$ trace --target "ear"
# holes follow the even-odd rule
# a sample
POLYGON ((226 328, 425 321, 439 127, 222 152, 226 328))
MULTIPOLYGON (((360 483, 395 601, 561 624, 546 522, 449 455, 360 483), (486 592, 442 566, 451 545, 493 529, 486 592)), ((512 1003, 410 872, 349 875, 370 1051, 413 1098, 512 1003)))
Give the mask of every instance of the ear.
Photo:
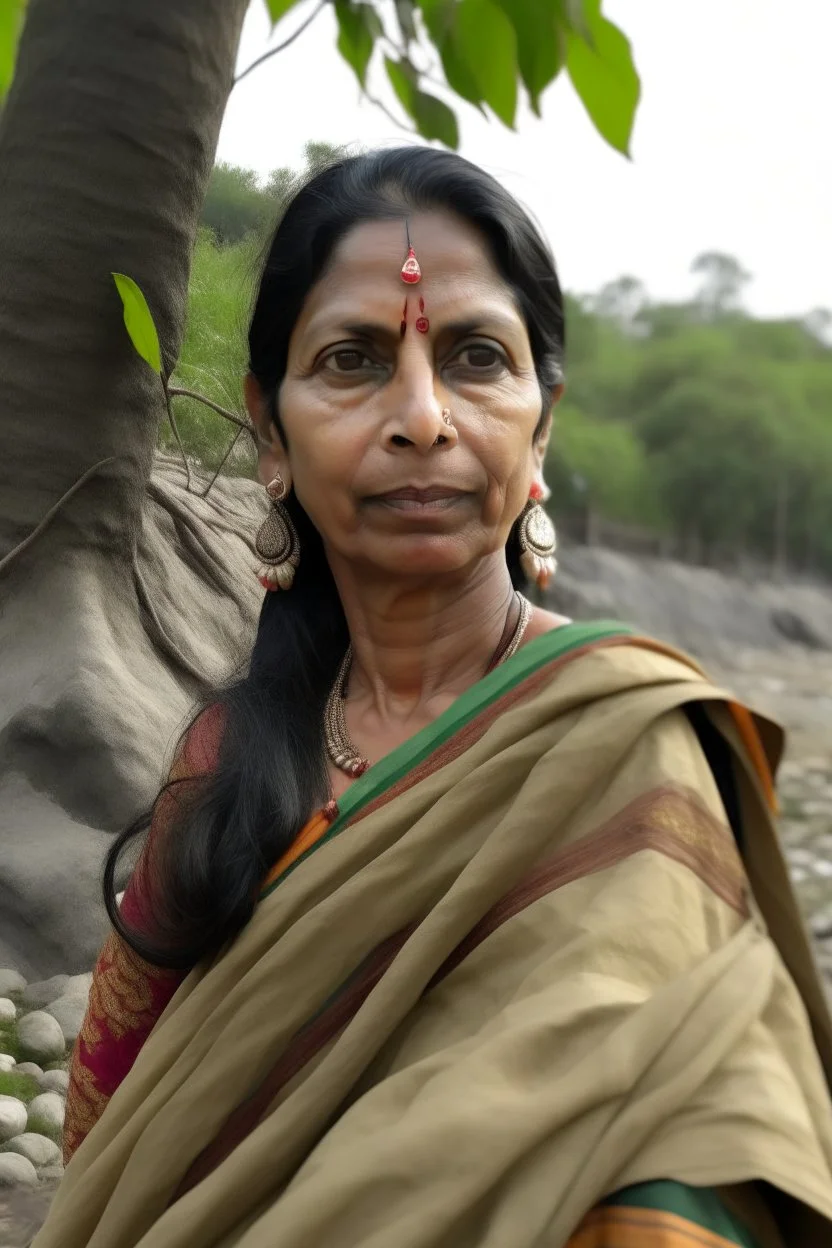
POLYGON ((291 471, 288 458, 274 422, 271 418, 267 398, 255 377, 249 372, 244 379, 244 397, 247 410, 255 429, 258 455, 258 477, 265 486, 279 474, 286 484, 287 488, 291 488, 291 471))
POLYGON ((533 445, 533 454, 537 477, 543 485, 542 474, 552 428, 552 413, 554 408, 560 400, 565 388, 562 382, 552 389, 552 403, 533 445))

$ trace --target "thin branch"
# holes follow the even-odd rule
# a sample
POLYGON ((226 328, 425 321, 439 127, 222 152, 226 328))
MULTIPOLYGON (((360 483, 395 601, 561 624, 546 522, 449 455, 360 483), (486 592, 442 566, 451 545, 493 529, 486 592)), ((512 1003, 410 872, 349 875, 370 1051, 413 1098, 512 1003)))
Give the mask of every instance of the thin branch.
POLYGON ((256 437, 253 425, 248 421, 195 391, 186 388, 175 386, 169 386, 166 393, 172 397, 189 397, 207 406, 225 418, 248 432, 251 436, 256 437))
POLYGON ((258 58, 242 72, 234 78, 232 85, 236 85, 255 69, 267 60, 289 47, 314 21, 328 4, 330 0, 320 0, 319 4, 297 29, 294 33, 280 44, 266 52, 258 58))
POLYGON ((402 130, 411 135, 415 135, 419 132, 414 128, 409 126, 396 117, 394 113, 388 108, 384 102, 366 92, 365 96, 368 101, 383 112, 387 117, 397 128, 402 130))
POLYGON ((191 476, 190 467, 185 450, 173 412, 171 400, 171 391, 163 380, 163 386, 165 397, 168 418, 172 429, 185 467, 186 475, 186 490, 191 493, 191 476))
POLYGON ((87 481, 101 469, 111 463, 115 462, 115 457, 108 457, 91 466, 82 475, 57 501, 47 512, 30 534, 20 542, 0 560, 0 572, 4 572, 16 557, 20 555, 34 542, 60 510, 87 481))
POLYGON ((239 428, 209 483, 201 495, 202 498, 206 498, 217 479, 225 464, 235 447, 240 437, 243 432, 243 428, 239 428))

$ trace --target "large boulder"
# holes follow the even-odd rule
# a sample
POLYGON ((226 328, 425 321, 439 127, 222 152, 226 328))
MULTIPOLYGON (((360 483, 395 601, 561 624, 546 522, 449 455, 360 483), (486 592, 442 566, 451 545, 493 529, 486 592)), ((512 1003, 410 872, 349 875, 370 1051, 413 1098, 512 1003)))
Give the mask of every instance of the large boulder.
MULTIPOLYGON (((17 588, 14 569, 4 581, 0 633, 0 653, 18 652, 27 635, 39 664, 48 650, 51 680, 33 679, 23 658, 5 664, 0 675, 0 875, 4 887, 0 912, 0 965, 11 964, 29 977, 90 970, 107 929, 100 893, 101 866, 110 839, 150 803, 166 773, 175 741, 197 697, 238 668, 251 649, 263 592, 252 574, 254 534, 266 510, 265 492, 251 480, 219 477, 206 499, 187 491, 184 470, 174 459, 158 456, 146 488, 141 531, 137 536, 128 582, 104 583, 84 548, 52 563, 41 590, 30 581, 17 588), (62 602, 62 628, 41 636, 38 621, 52 620, 55 600, 62 602)), ((33 577, 23 566, 19 575, 33 577)))

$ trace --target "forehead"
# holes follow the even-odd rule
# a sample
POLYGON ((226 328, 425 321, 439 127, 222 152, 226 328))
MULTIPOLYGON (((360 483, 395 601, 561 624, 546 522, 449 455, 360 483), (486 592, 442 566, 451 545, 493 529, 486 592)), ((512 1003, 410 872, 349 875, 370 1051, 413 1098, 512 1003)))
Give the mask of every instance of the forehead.
POLYGON ((361 222, 340 240, 322 277, 307 297, 297 328, 343 315, 354 316, 360 307, 400 314, 402 301, 408 294, 421 295, 435 312, 466 306, 470 312, 471 299, 502 305, 504 311, 515 310, 513 294, 498 271, 480 233, 464 221, 444 212, 414 214, 408 220, 410 239, 423 273, 419 286, 409 286, 401 280, 401 270, 407 251, 405 220, 361 222))

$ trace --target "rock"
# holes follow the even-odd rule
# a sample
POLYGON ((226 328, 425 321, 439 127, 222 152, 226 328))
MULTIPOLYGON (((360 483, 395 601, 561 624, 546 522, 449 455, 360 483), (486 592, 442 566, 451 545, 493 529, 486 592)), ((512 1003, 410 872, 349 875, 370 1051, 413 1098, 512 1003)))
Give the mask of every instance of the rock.
POLYGON ((65 1101, 57 1092, 45 1092, 33 1098, 28 1107, 28 1130, 38 1132, 38 1127, 44 1127, 54 1131, 62 1131, 65 1114, 65 1101))
POLYGON ((0 1073, 4 1073, 10 1071, 16 1064, 16 1060, 12 1055, 4 1053, 0 1053, 0 1073))
POLYGON ((0 1094, 0 1142, 4 1142, 25 1132, 28 1118, 27 1109, 24 1103, 15 1097, 0 1094))
POLYGON ((0 1187, 27 1186, 36 1186, 38 1182, 38 1176, 34 1166, 27 1158, 15 1153, 2 1153, 0 1157, 0 1187))
POLYGON ((69 1075, 67 1071, 62 1070, 51 1070, 43 1072, 39 1079, 40 1088, 44 1091, 48 1091, 55 1092, 65 1097, 67 1095, 69 1084, 69 1075))
POLYGON ((44 1168, 39 1171, 39 1177, 42 1183, 59 1183, 63 1177, 64 1169, 63 1163, 59 1162, 44 1168))
POLYGON ((12 969, 0 969, 0 996, 5 997, 22 993, 26 987, 26 979, 16 971, 12 969))
POLYGON ((4 1152, 12 1152, 27 1158, 31 1163, 39 1169, 45 1166, 52 1166, 59 1162, 61 1157, 61 1151, 57 1144, 47 1137, 33 1132, 25 1132, 7 1141, 4 1152))
POLYGON ((0 997, 0 1023, 7 1023, 15 1021, 17 1012, 14 1002, 10 999, 6 997, 0 997))
POLYGON ((36 1010, 20 1019, 17 1026, 18 1038, 22 1052, 27 1056, 42 1062, 59 1059, 65 1055, 66 1043, 62 1029, 59 1023, 51 1014, 36 1010))
POLYGON ((38 1010, 58 999, 65 991, 70 979, 69 975, 57 974, 48 979, 30 984, 24 990, 21 997, 21 1003, 24 1008, 31 1010, 38 1010))
POLYGON ((42 1069, 37 1063, 25 1061, 17 1064, 15 1070, 15 1074, 27 1075, 39 1080, 44 1073, 42 1069))
POLYGON ((74 1044, 82 1025, 87 1006, 87 992, 82 995, 63 995, 46 1008, 45 1012, 52 1016, 60 1025, 64 1040, 67 1046, 74 1044))

